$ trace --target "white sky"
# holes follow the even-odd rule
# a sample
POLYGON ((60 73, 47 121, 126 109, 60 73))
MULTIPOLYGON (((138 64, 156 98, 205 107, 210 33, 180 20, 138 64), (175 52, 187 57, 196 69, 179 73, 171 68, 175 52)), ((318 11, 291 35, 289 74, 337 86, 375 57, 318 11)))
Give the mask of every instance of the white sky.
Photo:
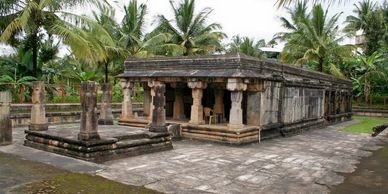
MULTIPOLYGON (((242 36, 248 36, 257 40, 263 38, 269 41, 275 33, 283 31, 282 27, 280 25, 279 17, 283 16, 287 16, 286 10, 283 8, 278 9, 275 5, 276 0, 196 0, 196 9, 197 11, 203 8, 208 7, 212 8, 213 12, 210 16, 210 22, 216 22, 221 24, 223 28, 223 32, 227 34, 229 39, 234 35, 238 34, 242 36)), ((153 27, 152 25, 156 15, 161 14, 166 15, 168 19, 172 19, 172 12, 170 7, 169 0, 138 0, 138 3, 146 3, 148 8, 148 12, 146 21, 148 22, 146 31, 150 31, 153 27)), ((348 15, 352 14, 353 6, 359 0, 346 0, 340 4, 333 3, 329 8, 329 16, 342 11, 343 13, 340 19, 339 24, 343 26, 343 22, 348 15)), ((116 19, 120 22, 124 14, 124 5, 128 4, 130 0, 106 0, 116 8, 116 19)), ((88 7, 85 7, 74 11, 79 14, 86 14, 90 13, 92 8, 88 7)), ((382 4, 383 0, 374 0, 382 4)), ((3 52, 0 45, 0 55, 3 52)), ((327 3, 324 8, 328 7, 327 3)))

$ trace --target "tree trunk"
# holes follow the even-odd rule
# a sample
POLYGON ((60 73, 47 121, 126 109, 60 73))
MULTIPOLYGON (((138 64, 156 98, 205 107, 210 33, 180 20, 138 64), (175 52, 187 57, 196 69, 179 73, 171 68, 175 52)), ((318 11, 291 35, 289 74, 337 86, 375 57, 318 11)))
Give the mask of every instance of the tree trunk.
POLYGON ((32 50, 32 60, 33 64, 32 69, 32 76, 37 77, 38 60, 38 41, 37 32, 33 32, 35 33, 32 33, 32 44, 31 42, 32 50))
POLYGON ((319 72, 323 72, 323 58, 319 58, 318 70, 319 72))
POLYGON ((365 78, 364 89, 365 103, 368 103, 370 98, 369 99, 370 95, 370 88, 371 90, 370 82, 368 78, 365 78))
POLYGON ((105 83, 108 83, 109 79, 108 81, 108 62, 106 62, 105 65, 105 83))

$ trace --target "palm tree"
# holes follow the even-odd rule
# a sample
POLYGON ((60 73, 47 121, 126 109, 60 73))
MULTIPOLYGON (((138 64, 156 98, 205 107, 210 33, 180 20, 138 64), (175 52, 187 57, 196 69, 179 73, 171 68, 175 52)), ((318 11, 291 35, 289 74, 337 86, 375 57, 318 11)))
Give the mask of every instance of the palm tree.
POLYGON ((195 0, 183 0, 176 5, 171 1, 170 2, 174 15, 174 20, 168 20, 165 16, 161 15, 158 16, 158 22, 159 24, 155 31, 158 32, 170 33, 172 36, 172 42, 181 46, 184 50, 183 55, 208 54, 223 49, 220 42, 225 36, 226 38, 225 34, 221 32, 215 30, 221 30, 221 26, 216 23, 207 24, 208 18, 213 9, 207 8, 202 9, 199 13, 195 14, 195 0))
POLYGON ((128 6, 124 6, 125 11, 125 15, 123 19, 121 24, 120 37, 120 45, 124 50, 128 51, 129 56, 138 57, 147 57, 155 55, 164 55, 168 52, 173 55, 175 55, 183 53, 182 49, 177 45, 170 42, 172 38, 171 34, 158 31, 155 31, 144 35, 144 31, 145 25, 144 18, 147 13, 147 6, 143 4, 138 5, 137 0, 131 0, 128 6))
MULTIPOLYGON (((287 6, 294 2, 298 2, 300 0, 277 0, 275 4, 277 4, 278 8, 282 7, 287 6)), ((331 4, 332 3, 338 3, 338 4, 347 0, 311 0, 312 3, 316 3, 327 2, 331 4)))
POLYGON ((295 12, 299 10, 303 10, 304 3, 298 3, 294 9, 294 15, 300 15, 300 17, 294 17, 292 22, 287 21, 287 24, 283 20, 284 25, 290 26, 291 32, 285 33, 282 34, 282 38, 287 41, 287 42, 281 54, 281 60, 286 63, 290 63, 302 65, 302 66, 308 62, 313 62, 316 70, 322 72, 326 72, 341 76, 342 76, 334 64, 333 61, 340 59, 342 55, 346 55, 350 54, 350 49, 339 45, 338 42, 342 39, 338 35, 339 26, 337 24, 338 19, 341 14, 336 14, 330 18, 328 15, 328 10, 324 11, 321 5, 315 5, 312 10, 308 15, 303 16, 303 14, 296 14, 295 12), (288 25, 293 23, 295 25, 288 25))
POLYGON ((351 15, 346 17, 346 22, 347 24, 344 30, 346 32, 352 34, 359 30, 363 30, 363 31, 367 28, 368 24, 368 18, 367 20, 368 14, 370 14, 376 7, 376 2, 373 2, 369 0, 365 0, 361 2, 358 2, 358 4, 354 4, 355 10, 354 8, 353 12, 356 16, 351 15))
POLYGON ((40 37, 42 34, 46 32, 50 35, 57 35, 75 51, 81 56, 87 55, 91 53, 90 43, 81 36, 82 32, 77 25, 95 25, 94 23, 84 17, 78 16, 74 14, 64 11, 67 8, 88 3, 94 3, 99 1, 93 0, 77 0, 73 1, 69 0, 8 0, 4 1, 0 1, 0 22, 2 28, 1 30, 0 42, 9 42, 17 36, 15 35, 23 35, 24 32, 30 40, 32 53, 32 75, 36 77, 38 66, 38 56, 40 37))
POLYGON ((264 47, 266 44, 264 39, 262 39, 256 42, 254 40, 247 37, 240 37, 239 35, 232 37, 232 41, 229 45, 228 52, 231 53, 243 53, 249 56, 257 57, 260 58, 262 57, 264 53, 260 50, 260 47, 264 47))

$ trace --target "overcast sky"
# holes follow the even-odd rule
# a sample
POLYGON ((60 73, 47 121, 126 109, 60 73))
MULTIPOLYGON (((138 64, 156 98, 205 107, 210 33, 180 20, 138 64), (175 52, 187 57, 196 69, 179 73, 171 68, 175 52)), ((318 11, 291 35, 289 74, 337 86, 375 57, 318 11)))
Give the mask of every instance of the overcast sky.
MULTIPOLYGON (((275 5, 276 0, 196 0, 196 11, 206 7, 212 8, 213 12, 210 16, 210 22, 216 22, 221 24, 223 28, 223 32, 227 34, 229 39, 234 35, 238 34, 254 38, 257 40, 263 38, 268 41, 272 38, 274 34, 284 30, 280 25, 279 17, 283 16, 287 16, 286 10, 283 8, 278 9, 275 5)), ((168 19, 172 19, 172 12, 170 7, 169 0, 138 0, 139 3, 144 3, 148 6, 147 25, 147 31, 149 31, 153 28, 152 24, 156 15, 161 14, 166 15, 168 19)), ((336 13, 343 12, 339 22, 342 27, 346 16, 351 14, 354 8, 353 4, 359 1, 356 0, 346 0, 340 4, 333 4, 329 7, 326 3, 324 6, 329 8, 329 14, 333 15, 336 13)), ((116 19, 120 22, 124 14, 123 6, 128 4, 129 0, 116 0, 114 1, 108 0, 116 9, 116 19)), ((86 14, 92 10, 89 6, 75 11, 79 14, 86 14)), ((376 2, 382 3, 384 0, 376 0, 376 2)), ((0 46, 0 52, 5 52, 4 49, 3 51, 0 46)))
MULTIPOLYGON (((203 8, 208 7, 212 8, 213 12, 210 17, 210 21, 220 23, 222 26, 224 31, 230 39, 233 35, 239 34, 243 36, 248 36, 257 39, 263 39, 270 40, 276 32, 285 31, 281 28, 279 17, 287 15, 285 8, 278 9, 275 5, 276 0, 196 0, 197 5, 196 9, 197 11, 203 8)), ((147 21, 150 26, 155 19, 155 15, 162 14, 166 15, 170 20, 172 17, 172 12, 170 7, 169 0, 137 0, 140 2, 145 3, 148 7, 149 12, 147 21)), ((346 1, 340 4, 324 5, 324 8, 329 8, 329 15, 333 15, 340 12, 343 12, 339 22, 342 26, 347 15, 351 15, 354 8, 353 4, 359 1, 355 0, 344 0, 346 1)), ((113 3, 117 9, 116 14, 116 18, 120 20, 123 16, 123 5, 128 4, 128 0, 118 0, 113 3)), ((384 0, 375 0, 380 3, 384 0)), ((153 27, 148 27, 149 30, 153 27)))

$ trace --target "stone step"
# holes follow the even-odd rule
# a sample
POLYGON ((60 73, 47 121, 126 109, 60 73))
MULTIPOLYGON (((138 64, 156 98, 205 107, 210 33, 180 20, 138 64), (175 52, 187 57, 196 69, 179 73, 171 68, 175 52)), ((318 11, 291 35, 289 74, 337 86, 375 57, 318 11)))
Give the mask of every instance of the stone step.
POLYGON ((128 139, 117 142, 116 144, 119 149, 122 148, 133 147, 150 144, 154 144, 164 142, 169 141, 169 138, 168 138, 160 137, 162 138, 148 139, 150 138, 132 139, 128 139))

